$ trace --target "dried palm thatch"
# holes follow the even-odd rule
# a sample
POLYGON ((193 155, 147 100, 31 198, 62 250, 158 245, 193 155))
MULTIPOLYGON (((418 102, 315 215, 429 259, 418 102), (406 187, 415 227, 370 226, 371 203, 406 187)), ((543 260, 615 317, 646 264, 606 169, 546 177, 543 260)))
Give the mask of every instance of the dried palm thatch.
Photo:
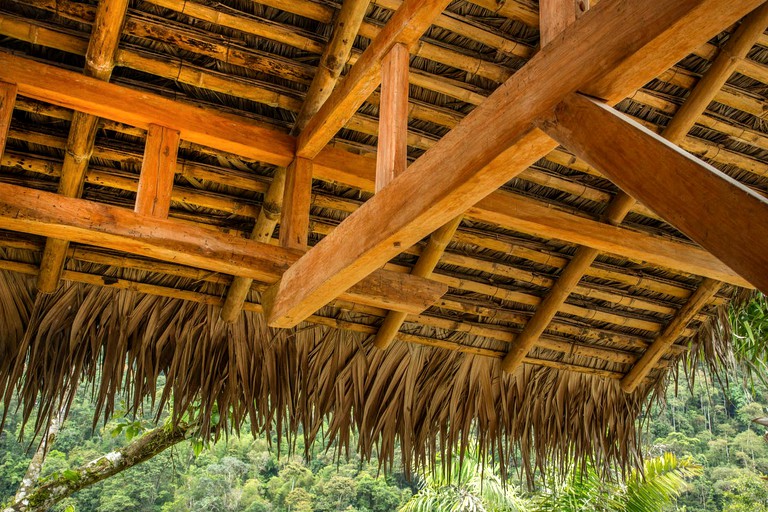
MULTIPOLYGON (((263 319, 260 298, 268 283, 254 282, 241 315, 231 324, 218 318, 231 276, 72 243, 60 287, 50 296, 35 292, 43 241, 32 236, 4 234, 0 239, 0 382, 6 415, 13 396, 18 396, 26 420, 35 417, 39 431, 56 411, 67 408, 79 383, 93 385, 97 422, 112 415, 118 394, 136 411, 149 399, 158 413, 170 403, 177 418, 192 407, 199 412, 201 435, 214 438, 239 429, 247 419, 253 430, 335 444, 342 455, 357 431, 359 453, 393 464, 397 445, 407 469, 451 460, 471 447, 501 463, 502 472, 516 465, 529 474, 589 460, 597 468, 636 466, 641 459, 638 417, 670 380, 677 380, 676 363, 694 353, 713 365, 729 361, 728 334, 722 311, 744 292, 726 283, 695 315, 636 390, 626 394, 618 384, 700 285, 702 277, 621 254, 600 254, 515 373, 502 373, 500 360, 525 327, 577 251, 577 243, 466 216, 443 255, 432 278, 449 285, 449 293, 423 314, 407 317, 395 344, 380 351, 372 341, 387 311, 337 300, 291 331, 269 329, 263 319), (161 374, 167 383, 158 401, 154 402, 161 374), (216 424, 211 422, 214 411, 226 412, 216 424)), ((148 0, 131 2, 117 53, 112 82, 259 121, 285 133, 292 128, 333 27, 338 1, 148 0)), ((411 160, 428 150, 532 56, 538 43, 537 8, 524 1, 457 0, 434 22, 411 60, 408 149, 411 160)), ((762 194, 768 194, 768 130, 763 119, 768 41, 763 36, 681 145, 762 194)), ((242 236, 251 232, 275 173, 275 167, 182 140, 173 192, 170 217, 242 236)), ((0 0, 0 48, 62 67, 82 69, 97 3, 71 0, 0 0)), ((0 166, 0 182, 56 192, 74 113, 67 108, 19 97, 0 166)), ((599 219, 619 190, 593 169, 560 147, 505 185, 510 197, 530 201, 578 219, 599 219)), ((146 131, 101 119, 85 179, 84 199, 129 208, 134 205, 146 131)), ((617 106, 656 132, 664 128, 733 32, 730 28, 617 106)), ((371 196, 371 190, 314 180, 309 245, 316 244, 371 196)), ((373 156, 378 133, 379 93, 373 93, 332 143, 356 155, 373 156)), ((636 203, 621 227, 691 248, 691 241, 649 209, 636 203)), ((348 63, 355 62, 399 4, 397 0, 372 0, 348 63)), ((427 242, 406 249, 386 266, 390 271, 410 272, 427 242)))

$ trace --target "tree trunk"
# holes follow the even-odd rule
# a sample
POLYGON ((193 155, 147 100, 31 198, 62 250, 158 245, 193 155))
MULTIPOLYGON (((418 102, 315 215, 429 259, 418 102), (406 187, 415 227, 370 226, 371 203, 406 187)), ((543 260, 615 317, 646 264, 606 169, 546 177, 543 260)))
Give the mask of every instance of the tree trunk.
POLYGON ((31 512, 47 510, 58 502, 74 493, 147 460, 185 439, 192 426, 181 424, 175 427, 167 425, 152 430, 120 449, 109 453, 84 465, 78 469, 68 470, 37 487, 30 489, 21 499, 17 499, 3 512, 31 512))

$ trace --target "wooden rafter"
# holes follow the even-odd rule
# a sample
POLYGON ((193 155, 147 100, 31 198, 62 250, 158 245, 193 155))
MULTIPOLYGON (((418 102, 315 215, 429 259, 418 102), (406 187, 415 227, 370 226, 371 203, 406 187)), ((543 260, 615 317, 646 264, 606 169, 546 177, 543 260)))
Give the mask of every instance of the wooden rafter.
POLYGON ((394 44, 401 43, 408 47, 416 43, 432 22, 435 17, 443 11, 449 0, 405 0, 389 21, 351 69, 341 86, 334 91, 320 109, 310 120, 298 138, 297 145, 297 156, 313 159, 346 123, 380 83, 379 77, 382 61, 394 44))
MULTIPOLYGON (((103 0, 98 6, 91 36, 86 53, 84 75, 105 81, 110 79, 114 65, 122 28, 128 8, 129 0, 103 0)), ((72 119, 58 192, 66 197, 78 197, 82 192, 84 176, 89 163, 95 139, 99 117, 76 111, 72 119)), ((52 238, 46 241, 37 282, 38 290, 44 293, 51 293, 56 289, 65 260, 69 241, 52 238)))
POLYGON ((720 288, 720 283, 713 280, 705 280, 692 295, 688 301, 667 326, 664 331, 645 352, 640 359, 622 379, 620 385, 623 390, 628 393, 634 391, 637 387, 680 336, 682 332, 700 309, 708 304, 720 288))
POLYGON ((546 114, 569 93, 578 89, 611 102, 618 101, 672 65, 691 49, 755 8, 759 1, 690 0, 682 1, 664 0, 651 3, 602 2, 574 23, 556 43, 545 48, 404 173, 344 221, 337 229, 292 266, 276 286, 269 322, 274 326, 293 326, 399 252, 482 199, 553 148, 553 144, 544 133, 531 128, 531 123, 546 114), (552 69, 560 69, 560 80, 546 80, 552 69), (424 176, 429 176, 431 187, 423 187, 424 176), (382 227, 380 218, 390 220, 382 227), (636 19, 644 19, 647 23, 637 24, 636 19), (478 141, 477 132, 486 135, 478 141), (541 86, 530 88, 532 82, 541 86))
MULTIPOLYGON (((663 133, 663 137, 675 144, 679 144, 731 74, 735 66, 735 59, 743 58, 763 31, 768 20, 768 3, 748 15, 728 44, 728 48, 719 55, 714 64, 663 133)), ((586 271, 594 262, 600 252, 593 248, 581 246, 576 251, 573 258, 521 334, 512 345, 502 363, 502 368, 508 372, 513 372, 519 367, 528 351, 533 347, 570 295, 575 290, 586 271)), ((635 205, 635 199, 621 189, 609 206, 603 221, 615 226, 620 225, 628 213, 635 205)), ((578 130, 586 130, 585 126, 578 130)))
MULTIPOLYGON (((278 168, 266 193, 262 208, 252 233, 254 239, 266 243, 271 239, 276 226, 282 215, 290 221, 281 231, 281 241, 285 246, 306 245, 307 234, 304 228, 305 220, 308 228, 309 204, 293 205, 294 200, 300 198, 304 199, 307 193, 311 194, 312 164, 305 161, 299 162, 295 158, 290 169, 278 168), (288 204, 289 211, 283 215, 283 205, 286 194, 290 200, 288 204)), ((335 22, 331 40, 324 48, 321 63, 314 77, 293 129, 294 134, 300 133, 310 118, 316 113, 332 92, 349 57, 354 40, 367 8, 368 0, 354 0, 344 2, 335 22)), ((220 315, 223 320, 231 322, 238 317, 253 281, 236 275, 227 293, 220 315)))
MULTIPOLYGON (((100 117, 147 129, 150 124, 163 124, 171 120, 185 142, 195 138, 202 145, 280 166, 286 166, 292 161, 295 139, 283 133, 260 126, 247 119, 222 115, 152 94, 87 78, 80 74, 0 52, 0 80, 17 83, 21 95, 45 102, 91 112, 100 117), (209 123, 198 121, 206 115, 209 123), (201 132, 201 126, 206 126, 209 132, 201 132)), ((689 245, 660 238, 644 233, 598 225, 592 220, 565 212, 513 192, 496 191, 467 210, 467 217, 481 222, 495 224, 536 236, 547 236, 575 244, 585 245, 629 259, 657 264, 672 269, 710 277, 742 286, 750 285, 707 253, 689 245)), ((326 148, 313 161, 314 178, 374 191, 376 160, 334 148, 326 148)), ((538 144, 538 152, 557 144, 540 132, 535 132, 525 140, 538 144)), ((508 165, 524 165, 511 159, 516 154, 510 150, 508 165)), ((536 159, 528 154, 527 159, 536 159)))
MULTIPOLYGON (((301 252, 222 233, 214 229, 196 226, 179 220, 147 217, 125 209, 7 184, 0 184, 0 228, 46 236, 56 234, 68 240, 112 249, 228 274, 241 276, 267 283, 276 281, 283 272, 299 258, 301 252)), ((381 270, 359 285, 346 292, 347 300, 373 306, 420 313, 447 291, 446 285, 405 274, 381 270)))

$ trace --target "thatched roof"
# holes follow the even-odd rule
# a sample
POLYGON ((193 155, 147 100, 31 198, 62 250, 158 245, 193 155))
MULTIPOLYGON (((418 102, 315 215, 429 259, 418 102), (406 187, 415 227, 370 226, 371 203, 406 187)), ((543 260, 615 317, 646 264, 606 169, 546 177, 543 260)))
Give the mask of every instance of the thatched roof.
MULTIPOLYGON (((681 267, 660 264, 635 250, 595 246, 599 253, 519 367, 510 373, 502 371, 501 360, 539 308, 584 239, 520 223, 506 225, 474 211, 465 216, 440 258, 432 279, 448 286, 448 293, 420 315, 408 315, 395 342, 383 351, 372 344, 387 310, 343 299, 333 301, 293 329, 268 328, 260 297, 275 280, 254 281, 242 311, 232 323, 218 317, 232 277, 227 273, 150 258, 138 251, 120 252, 107 245, 70 243, 59 287, 49 295, 35 289, 46 238, 9 222, 13 210, 2 208, 0 245, 0 388, 7 404, 17 392, 28 416, 38 408, 40 421, 71 398, 79 381, 93 381, 99 417, 112 414, 118 394, 135 408, 154 395, 159 374, 167 381, 159 408, 172 401, 176 413, 200 402, 205 436, 237 428, 248 418, 253 426, 315 438, 325 417, 331 421, 327 439, 348 442, 350 429, 359 431, 360 453, 390 460, 399 442, 407 468, 465 448, 476 437, 482 452, 497 455, 500 461, 522 460, 525 467, 594 458, 598 465, 636 463, 640 454, 636 420, 652 397, 677 375, 670 369, 698 345, 711 360, 728 356, 722 313, 746 283, 735 273, 716 282, 685 263, 687 251, 701 251, 690 239, 640 202, 618 224, 638 240, 680 249, 681 267), (715 288, 687 317, 634 391, 623 392, 619 382, 675 320, 702 283, 715 288), (214 426, 206 420, 214 409, 231 412, 214 426)), ((333 27, 340 3, 329 0, 131 0, 110 82, 252 121, 287 134, 293 127, 333 27)), ((435 20, 412 53, 407 155, 412 162, 422 156, 539 51, 538 6, 529 1, 456 0, 435 20)), ((768 192, 768 130, 763 120, 768 72, 768 37, 762 34, 679 145, 763 196, 768 192)), ((250 236, 278 166, 186 141, 182 135, 169 217, 239 237, 250 236)), ((5 52, 69 70, 82 71, 97 0, 0 0, 0 45, 5 52)), ((540 225, 600 220, 620 189, 561 146, 506 183, 503 198, 554 216, 540 225)), ((0 182, 56 193, 74 114, 68 107, 24 96, 22 91, 16 101, 0 172, 0 182)), ((147 130, 109 119, 100 120, 81 195, 90 202, 133 209, 147 130)), ((661 133, 739 27, 730 26, 617 106, 618 110, 661 133)), ((316 245, 372 196, 372 187, 314 178, 308 246, 316 245)), ((330 143, 364 162, 375 162, 380 93, 375 92, 330 143)), ((354 63, 387 22, 400 0, 371 0, 348 64, 354 63)), ((428 243, 426 239, 391 259, 386 269, 409 273, 428 243)))

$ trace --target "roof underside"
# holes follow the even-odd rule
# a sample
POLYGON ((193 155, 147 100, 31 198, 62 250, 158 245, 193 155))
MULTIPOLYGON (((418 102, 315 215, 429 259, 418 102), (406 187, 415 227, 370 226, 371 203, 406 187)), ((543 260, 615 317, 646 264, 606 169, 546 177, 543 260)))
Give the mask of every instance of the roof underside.
MULTIPOLYGON (((515 373, 502 373, 500 362, 578 249, 579 236, 553 238, 550 231, 494 223, 473 211, 462 220, 431 278, 450 287, 441 300, 421 314, 408 316, 394 344, 385 350, 373 348, 373 340, 387 310, 339 299, 293 329, 269 329, 262 316, 261 296, 271 282, 254 282, 242 313, 231 324, 218 319, 232 276, 206 268, 195 268, 92 245, 70 244, 60 287, 48 296, 35 291, 45 238, 17 231, 2 231, 0 243, 0 388, 8 399, 17 388, 29 412, 38 403, 44 416, 67 400, 80 378, 95 379, 101 413, 111 414, 118 392, 136 407, 154 393, 158 374, 168 377, 163 402, 173 397, 176 412, 201 401, 205 410, 232 410, 229 421, 202 427, 207 435, 249 421, 256 426, 315 436, 324 418, 331 418, 330 438, 345 442, 350 428, 359 429, 361 453, 391 457, 397 440, 408 467, 465 445, 474 433, 483 450, 523 464, 569 463, 573 457, 593 456, 601 463, 635 464, 638 448, 635 421, 649 397, 665 383, 670 369, 694 341, 703 341, 710 356, 722 351, 722 308, 744 289, 726 281, 696 313, 634 393, 623 393, 618 384, 708 276, 648 263, 629 251, 601 252, 515 373)), ((340 2, 301 0, 151 0, 130 2, 111 83, 244 117, 286 133, 292 129, 331 32, 340 2)), ((452 1, 425 34, 410 59, 408 157, 412 161, 424 154, 539 50, 538 7, 533 1, 452 1)), ((762 195, 768 194, 768 125, 763 121, 768 73, 768 36, 761 35, 680 146, 762 195)), ((186 141, 182 137, 169 217, 242 237, 250 236, 277 167, 186 141)), ((81 72, 98 1, 0 0, 0 46, 4 52, 81 72)), ((619 190, 614 184, 561 146, 503 186, 505 198, 561 215, 541 223, 598 221, 619 190)), ((0 182, 56 193, 74 111, 19 94, 0 167, 0 182)), ((134 209, 147 131, 108 119, 101 119, 81 196, 89 201, 134 209)), ((616 107, 655 132, 662 132, 737 27, 732 25, 616 107)), ((308 244, 313 247, 373 195, 372 188, 314 179, 308 244)), ((334 138, 331 146, 375 161, 379 111, 378 89, 334 138)), ((638 202, 620 225, 622 229, 698 250, 693 241, 638 202)), ((354 63, 391 17, 401 0, 370 1, 347 67, 354 63)), ((387 270, 409 273, 427 243, 426 239, 388 262, 387 270)))

